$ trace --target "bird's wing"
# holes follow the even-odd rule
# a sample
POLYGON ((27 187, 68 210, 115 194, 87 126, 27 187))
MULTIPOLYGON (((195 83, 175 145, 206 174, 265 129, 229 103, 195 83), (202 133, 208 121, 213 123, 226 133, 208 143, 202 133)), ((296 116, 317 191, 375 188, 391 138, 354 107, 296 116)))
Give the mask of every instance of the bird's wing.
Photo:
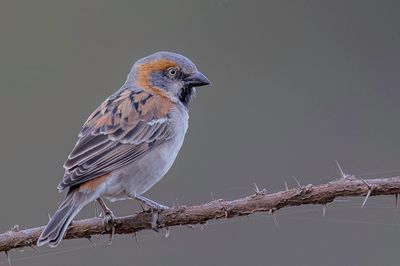
POLYGON ((126 89, 114 96, 109 98, 98 107, 85 123, 79 135, 79 139, 64 165, 65 173, 63 180, 57 188, 61 190, 93 179, 97 177, 102 176, 122 167, 134 161, 138 158, 156 147, 164 141, 172 137, 171 122, 169 117, 169 113, 174 104, 167 98, 163 96, 139 90, 126 89))

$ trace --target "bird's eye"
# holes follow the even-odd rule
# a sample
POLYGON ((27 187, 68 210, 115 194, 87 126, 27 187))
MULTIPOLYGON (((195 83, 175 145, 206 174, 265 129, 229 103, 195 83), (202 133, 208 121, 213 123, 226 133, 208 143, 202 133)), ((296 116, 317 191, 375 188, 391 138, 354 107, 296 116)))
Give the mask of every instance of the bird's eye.
POLYGON ((175 77, 178 73, 178 69, 174 67, 170 68, 168 70, 168 75, 171 77, 175 77))

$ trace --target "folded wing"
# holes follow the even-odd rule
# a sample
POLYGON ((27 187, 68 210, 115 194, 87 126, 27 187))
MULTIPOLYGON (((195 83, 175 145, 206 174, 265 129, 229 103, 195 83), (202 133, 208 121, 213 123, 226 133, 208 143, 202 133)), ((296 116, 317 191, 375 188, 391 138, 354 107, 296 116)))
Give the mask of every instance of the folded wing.
POLYGON ((169 99, 159 95, 139 90, 126 89, 102 103, 89 118, 83 127, 79 135, 79 139, 64 165, 65 170, 65 174, 62 182, 58 185, 58 189, 62 190, 69 187, 74 186, 111 172, 133 162, 159 145, 166 140, 172 137, 171 122, 169 118, 169 112, 174 104, 169 99))

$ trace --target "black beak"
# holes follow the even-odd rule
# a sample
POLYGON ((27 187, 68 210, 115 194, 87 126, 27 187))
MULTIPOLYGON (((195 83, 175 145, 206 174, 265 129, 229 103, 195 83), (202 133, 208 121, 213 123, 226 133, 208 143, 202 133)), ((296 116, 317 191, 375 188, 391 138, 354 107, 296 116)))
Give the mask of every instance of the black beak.
POLYGON ((205 75, 198 71, 196 71, 186 78, 185 79, 185 86, 188 87, 196 87, 203 86, 211 84, 207 77, 205 75))

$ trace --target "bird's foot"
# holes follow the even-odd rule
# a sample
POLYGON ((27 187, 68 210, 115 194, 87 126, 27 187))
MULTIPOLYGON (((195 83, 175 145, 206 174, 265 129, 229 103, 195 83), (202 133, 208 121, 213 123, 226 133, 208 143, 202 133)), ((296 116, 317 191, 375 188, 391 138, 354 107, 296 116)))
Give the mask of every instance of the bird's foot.
POLYGON ((159 212, 165 210, 170 209, 170 207, 160 204, 154 201, 143 196, 135 196, 134 198, 140 202, 144 204, 150 208, 148 209, 154 210, 152 211, 157 211, 159 212))
POLYGON ((152 213, 151 227, 154 231, 159 232, 160 230, 160 226, 159 228, 158 221, 159 213, 165 210, 170 209, 170 207, 166 206, 163 205, 156 202, 145 197, 140 195, 141 196, 134 196, 133 198, 137 200, 147 206, 149 207, 148 211, 152 213))
POLYGON ((102 209, 102 218, 103 216, 105 220, 104 221, 107 232, 108 231, 114 230, 115 226, 115 216, 111 210, 100 197, 99 199, 98 197, 97 201, 100 206, 102 209))

